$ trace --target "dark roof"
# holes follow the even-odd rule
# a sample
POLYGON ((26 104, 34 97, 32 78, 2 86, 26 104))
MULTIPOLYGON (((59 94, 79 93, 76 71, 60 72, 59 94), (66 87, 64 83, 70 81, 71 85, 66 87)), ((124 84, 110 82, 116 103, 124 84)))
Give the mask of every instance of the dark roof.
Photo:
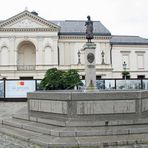
MULTIPOLYGON (((85 35, 86 28, 85 25, 85 21, 81 21, 75 20, 77 21, 71 20, 68 20, 64 21, 50 21, 56 24, 61 27, 61 29, 59 33, 61 35, 85 35)), ((111 34, 107 28, 99 21, 94 21, 93 24, 94 32, 93 30, 94 35, 101 35, 105 36, 103 35, 108 36, 108 35, 110 36, 111 34)))
POLYGON ((132 44, 137 45, 135 44, 140 45, 148 45, 148 39, 143 38, 138 36, 122 36, 118 35, 120 36, 112 36, 111 43, 111 44, 116 45, 134 45, 132 44))

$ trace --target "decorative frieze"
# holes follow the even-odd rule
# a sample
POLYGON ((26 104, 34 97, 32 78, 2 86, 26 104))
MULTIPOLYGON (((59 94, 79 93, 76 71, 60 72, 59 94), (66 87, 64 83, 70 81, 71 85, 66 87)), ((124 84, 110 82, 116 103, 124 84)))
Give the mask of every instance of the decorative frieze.
POLYGON ((48 28, 0 28, 0 32, 49 32, 47 31, 52 32, 58 31, 56 29, 48 28))
MULTIPOLYGON (((86 36, 84 35, 59 35, 59 39, 75 39, 82 40, 80 39, 86 40, 86 36)), ((94 36, 94 40, 108 40, 112 37, 109 36, 94 36)))

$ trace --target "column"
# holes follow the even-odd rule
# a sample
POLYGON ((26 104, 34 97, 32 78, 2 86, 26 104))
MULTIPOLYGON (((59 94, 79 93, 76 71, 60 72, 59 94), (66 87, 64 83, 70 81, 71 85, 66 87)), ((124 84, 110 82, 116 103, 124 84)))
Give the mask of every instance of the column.
POLYGON ((95 90, 96 88, 96 69, 95 54, 96 44, 92 43, 87 43, 84 45, 85 55, 85 76, 86 90, 95 90))

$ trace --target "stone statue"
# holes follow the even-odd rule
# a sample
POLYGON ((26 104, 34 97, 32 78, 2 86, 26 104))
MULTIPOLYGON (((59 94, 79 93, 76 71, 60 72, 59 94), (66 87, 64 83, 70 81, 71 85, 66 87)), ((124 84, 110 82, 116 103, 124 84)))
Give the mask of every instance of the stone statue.
POLYGON ((93 22, 91 20, 90 16, 87 16, 87 20, 88 19, 85 23, 86 29, 86 39, 89 41, 87 42, 91 42, 91 39, 93 39, 93 22))

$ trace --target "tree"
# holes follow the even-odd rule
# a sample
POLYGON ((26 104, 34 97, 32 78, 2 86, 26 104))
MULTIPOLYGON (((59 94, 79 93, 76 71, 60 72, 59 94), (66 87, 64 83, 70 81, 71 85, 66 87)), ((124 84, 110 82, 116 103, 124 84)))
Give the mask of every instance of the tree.
POLYGON ((124 78, 130 75, 131 74, 127 71, 123 71, 122 74, 123 78, 124 78))
POLYGON ((51 68, 53 69, 48 69, 46 73, 44 78, 43 78, 41 82, 40 87, 46 90, 53 90, 58 89, 62 87, 62 75, 63 71, 58 70, 55 68, 51 68))
POLYGON ((57 90, 62 89, 60 90, 67 89, 73 89, 75 85, 78 86, 78 85, 82 85, 82 83, 79 76, 78 72, 75 70, 74 69, 66 71, 58 70, 55 68, 54 68, 47 70, 47 71, 44 78, 42 80, 40 84, 40 88, 41 88, 45 90, 57 90))
POLYGON ((65 86, 65 89, 73 89, 75 86, 82 85, 82 83, 80 79, 80 77, 77 71, 73 69, 69 70, 63 74, 63 78, 65 86))

